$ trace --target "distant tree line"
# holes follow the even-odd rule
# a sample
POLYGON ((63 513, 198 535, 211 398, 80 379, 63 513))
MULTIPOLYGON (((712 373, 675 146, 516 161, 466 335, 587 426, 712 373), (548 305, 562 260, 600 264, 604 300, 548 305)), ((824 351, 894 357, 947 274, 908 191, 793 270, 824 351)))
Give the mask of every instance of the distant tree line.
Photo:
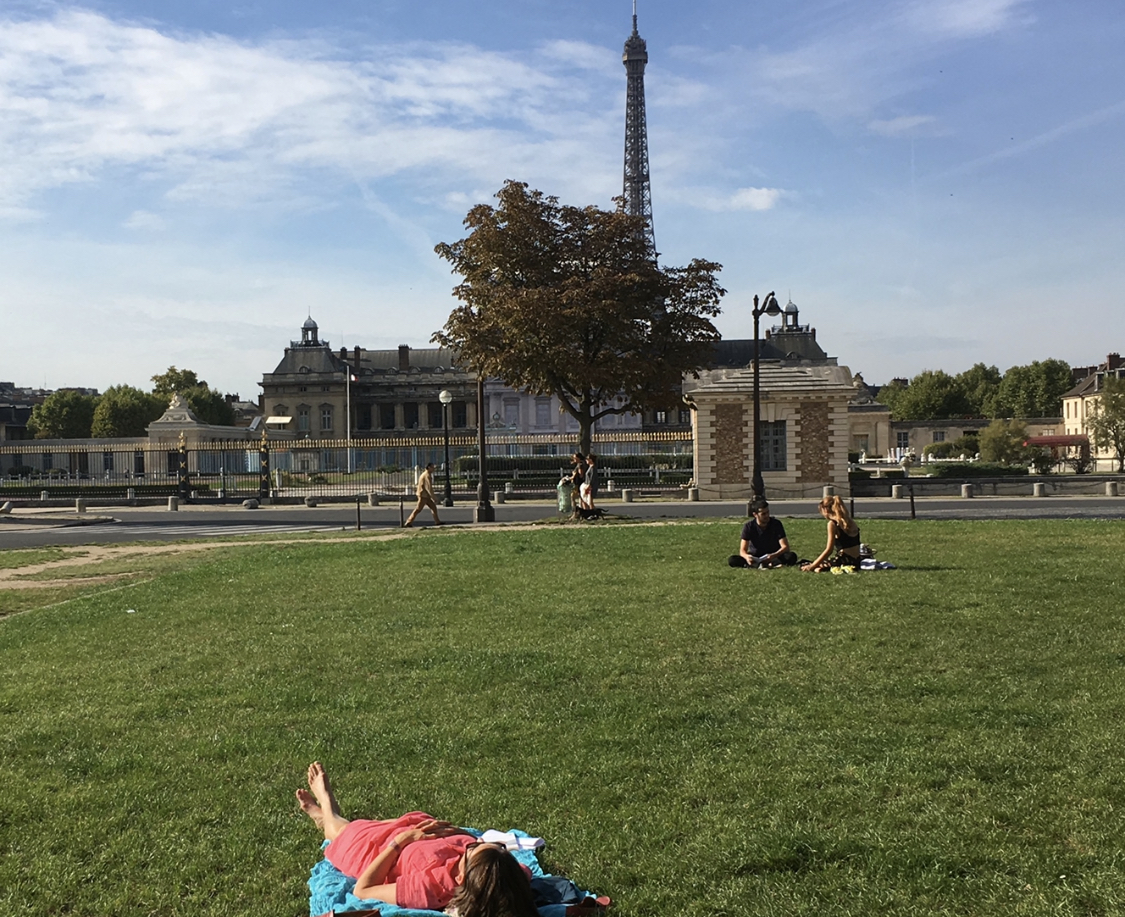
POLYGON ((234 410, 221 392, 210 387, 191 370, 171 366, 166 372, 152 377, 153 387, 149 393, 129 385, 110 386, 103 394, 94 396, 71 390, 56 391, 33 409, 28 427, 36 439, 67 439, 133 437, 145 436, 147 426, 163 414, 174 394, 179 393, 202 422, 217 425, 233 425, 235 419, 234 410))
POLYGON ((884 386, 878 391, 878 400, 889 408, 894 420, 926 420, 964 418, 1012 418, 1059 417, 1062 411, 1062 395, 1073 386, 1070 366, 1063 360, 1049 359, 1022 366, 1013 366, 1001 375, 997 367, 979 363, 954 377, 940 370, 921 372, 904 385, 896 381, 884 386))

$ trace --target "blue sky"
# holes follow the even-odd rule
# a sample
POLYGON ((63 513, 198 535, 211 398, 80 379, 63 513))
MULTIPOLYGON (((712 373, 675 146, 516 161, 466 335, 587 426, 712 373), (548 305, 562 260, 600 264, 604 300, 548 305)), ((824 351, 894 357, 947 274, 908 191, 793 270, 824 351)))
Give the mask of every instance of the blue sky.
MULTIPOLYGON (((212 385, 252 398, 310 311, 334 347, 424 346, 452 308, 453 279, 432 246, 461 237, 464 212, 512 177, 573 203, 609 206, 621 187, 625 76, 619 55, 630 28, 631 0, 247 2, 97 0, 82 4, 5 0, 0 18, 0 379, 26 385, 142 385, 171 364, 194 369, 212 385)), ((979 361, 1006 367, 1052 357, 1088 365, 1125 346, 1125 168, 1125 5, 1118 0, 826 0, 762 2, 639 0, 640 30, 650 49, 646 80, 656 242, 666 265, 704 256, 724 264, 724 337, 750 336, 750 298, 775 288, 783 302, 790 294, 828 352, 875 384, 930 368, 958 372, 979 361)))

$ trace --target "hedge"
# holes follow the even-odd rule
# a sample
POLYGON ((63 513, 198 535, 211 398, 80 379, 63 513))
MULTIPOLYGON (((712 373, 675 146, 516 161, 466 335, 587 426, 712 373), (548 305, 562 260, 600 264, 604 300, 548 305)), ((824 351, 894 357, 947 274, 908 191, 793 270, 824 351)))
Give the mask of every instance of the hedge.
POLYGON ((1030 473, 1026 465, 1012 465, 996 463, 974 462, 972 463, 931 463, 927 466, 930 476, 948 478, 1026 476, 1030 473))

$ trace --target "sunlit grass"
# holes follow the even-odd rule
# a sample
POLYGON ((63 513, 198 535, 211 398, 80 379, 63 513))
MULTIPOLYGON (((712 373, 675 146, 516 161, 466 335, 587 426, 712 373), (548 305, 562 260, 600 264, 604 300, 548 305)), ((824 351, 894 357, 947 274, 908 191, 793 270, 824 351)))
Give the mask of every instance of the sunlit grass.
MULTIPOLYGON (((245 546, 140 564, 145 580, 0 621, 0 914, 299 914, 305 907, 305 878, 318 853, 314 830, 292 804, 292 791, 314 757, 330 767, 346 814, 375 816, 422 808, 466 825, 524 828, 547 838, 546 864, 615 899, 619 915, 1115 914, 1125 909, 1121 820, 1125 636, 1119 617, 1125 593, 1120 522, 866 522, 862 532, 900 571, 845 576, 731 570, 724 560, 738 545, 732 524, 580 527, 489 533, 422 532, 406 539, 245 546)), ((797 551, 811 557, 822 545, 822 524, 785 520, 797 551)))

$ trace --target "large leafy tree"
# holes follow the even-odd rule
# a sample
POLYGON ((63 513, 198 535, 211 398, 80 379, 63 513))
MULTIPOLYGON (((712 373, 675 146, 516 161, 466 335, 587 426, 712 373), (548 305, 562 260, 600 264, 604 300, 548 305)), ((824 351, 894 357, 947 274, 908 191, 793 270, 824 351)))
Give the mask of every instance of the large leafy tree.
POLYGON ((51 394, 41 403, 34 406, 28 423, 36 438, 63 439, 88 438, 91 434, 93 419, 98 397, 84 394, 71 390, 59 390, 51 394))
POLYGON ((1013 366, 1005 372, 996 394, 993 416, 1017 418, 1058 417, 1062 411, 1062 395, 1073 385, 1070 367, 1064 360, 1048 359, 1021 366, 1013 366))
POLYGON ((964 394, 971 414, 978 417, 994 417, 995 403, 1002 377, 998 367, 978 363, 954 377, 956 382, 964 394))
POLYGON ((1096 446, 1100 449, 1112 450, 1118 463, 1118 473, 1125 472, 1125 379, 1106 377, 1100 395, 1092 414, 1087 420, 1087 427, 1096 446))
POLYGON ((168 404, 168 399, 161 395, 150 394, 132 386, 120 385, 109 387, 99 400, 93 416, 92 433, 93 437, 144 437, 148 425, 161 416, 168 404))
POLYGON ((906 388, 885 386, 880 392, 880 398, 889 397, 893 417, 897 420, 926 420, 969 416, 973 413, 971 404, 957 378, 953 377, 942 371, 925 370, 914 377, 906 388))
POLYGON ((1030 461, 1030 453, 1024 445, 1027 435, 1025 424, 1018 420, 995 419, 980 433, 979 440, 981 457, 984 461, 1012 464, 1030 461))
POLYGON ((618 210, 568 206, 521 183, 508 181, 497 194, 498 205, 476 205, 463 221, 470 233, 458 242, 439 244, 435 249, 463 279, 453 292, 461 302, 432 340, 457 351, 459 359, 476 371, 538 394, 554 394, 579 426, 579 448, 589 452, 593 422, 607 415, 678 403, 683 373, 702 369, 719 334, 710 319, 718 314, 723 290, 715 279, 721 265, 697 258, 683 268, 661 268, 653 261, 646 245, 643 219, 618 210))
POLYGON ((204 380, 200 380, 195 372, 189 369, 181 370, 171 365, 166 372, 151 377, 154 384, 153 394, 163 396, 166 404, 171 396, 178 393, 183 396, 197 417, 205 423, 220 425, 233 425, 235 418, 233 407, 228 403, 221 392, 208 386, 204 380))

